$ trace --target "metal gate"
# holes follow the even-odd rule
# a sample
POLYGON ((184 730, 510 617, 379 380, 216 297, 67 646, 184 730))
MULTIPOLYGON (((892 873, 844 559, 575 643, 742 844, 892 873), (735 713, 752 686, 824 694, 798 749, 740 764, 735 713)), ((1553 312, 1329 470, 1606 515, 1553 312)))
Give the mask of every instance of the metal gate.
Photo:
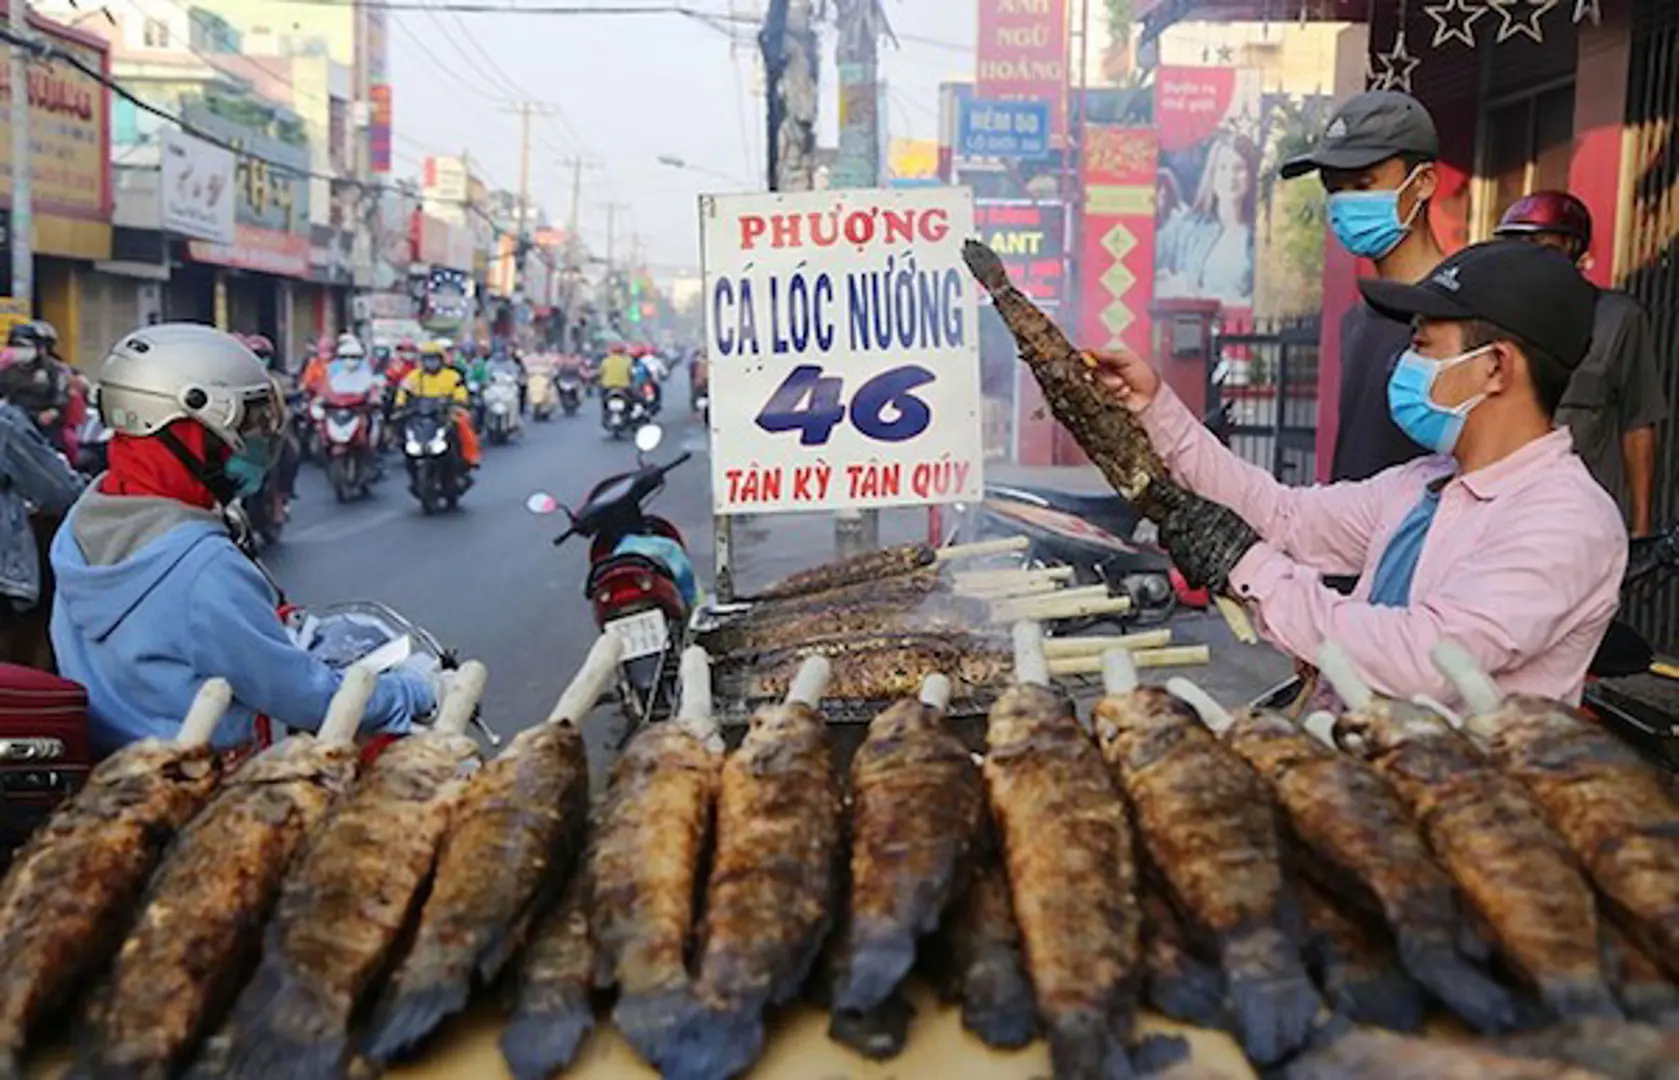
MULTIPOLYGON (((1633 205, 1627 251, 1630 270, 1622 284, 1649 309, 1659 360, 1663 364, 1669 416, 1660 433, 1653 516, 1658 525, 1679 520, 1679 396, 1679 200, 1674 197, 1679 188, 1679 4, 1671 0, 1643 0, 1635 7, 1626 121, 1634 149, 1630 157, 1640 171, 1633 181, 1633 205)), ((1634 623, 1666 652, 1679 651, 1679 583, 1634 601, 1628 613, 1634 623)))
POLYGON ((1313 316, 1279 322, 1270 328, 1249 333, 1220 333, 1215 339, 1214 362, 1208 369, 1207 402, 1210 410, 1227 409, 1230 447, 1238 456, 1265 469, 1284 484, 1309 485, 1316 479, 1316 438, 1318 407, 1318 367, 1321 318, 1313 316))

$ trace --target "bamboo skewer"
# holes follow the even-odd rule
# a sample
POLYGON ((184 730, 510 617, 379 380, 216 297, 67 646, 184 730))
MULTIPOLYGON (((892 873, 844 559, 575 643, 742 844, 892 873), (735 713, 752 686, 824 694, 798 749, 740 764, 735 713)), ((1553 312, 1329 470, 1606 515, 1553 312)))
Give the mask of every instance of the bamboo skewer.
MULTIPOLYGON (((1132 650, 1130 656, 1133 664, 1137 669, 1150 668, 1205 665, 1211 662, 1210 648, 1205 645, 1184 645, 1163 648, 1132 650)), ((1103 673, 1103 654, 1097 653, 1055 658, 1048 661, 1050 673, 1055 676, 1094 675, 1103 673)))
MULTIPOLYGON (((1049 620, 1128 612, 1131 608, 1130 598, 1106 596, 1104 588, 1102 596, 1085 596, 1057 594, 1019 599, 993 604, 991 622, 1011 622, 1023 620, 1049 620)), ((1067 594, 1076 592, 1068 589, 1067 594)))
POLYGON ((432 730, 445 734, 456 735, 464 733, 483 695, 487 682, 488 672, 484 664, 475 660, 470 660, 461 665, 439 709, 432 730))
POLYGON ((358 665, 353 665, 343 672, 340 686, 332 698, 316 737, 322 744, 347 744, 353 741, 356 733, 364 718, 368 704, 376 688, 378 677, 374 672, 358 665))
POLYGON ((209 742, 219 722, 230 707, 233 699, 233 692, 230 682, 219 677, 214 677, 205 681, 196 694, 176 736, 176 741, 183 745, 199 745, 209 742))
POLYGON ((1026 550, 1030 545, 1029 539, 1023 535, 1013 537, 948 546, 936 549, 935 556, 935 565, 941 565, 956 560, 1014 553, 1026 550))
POLYGON ((1164 628, 1121 635, 1103 635, 1048 639, 1044 644, 1045 655, 1052 659, 1103 653, 1111 649, 1129 650, 1156 649, 1169 645, 1172 637, 1171 629, 1164 628))
POLYGON ((1006 587, 1020 581, 1033 581, 1044 580, 1063 583, 1072 580, 1076 571, 1071 567, 1020 567, 1014 568, 955 572, 952 576, 953 587, 960 589, 983 590, 1006 587))
POLYGON ((1062 591, 1060 584, 1052 579, 1020 579, 1015 581, 1002 583, 992 586, 980 587, 956 585, 953 590, 957 595, 994 602, 1016 596, 1026 596, 1045 595, 1062 591))
POLYGON ((1226 596, 1216 594, 1213 598, 1214 605, 1223 618, 1238 642, 1250 645, 1258 644, 1258 636, 1246 612, 1238 602, 1226 596))

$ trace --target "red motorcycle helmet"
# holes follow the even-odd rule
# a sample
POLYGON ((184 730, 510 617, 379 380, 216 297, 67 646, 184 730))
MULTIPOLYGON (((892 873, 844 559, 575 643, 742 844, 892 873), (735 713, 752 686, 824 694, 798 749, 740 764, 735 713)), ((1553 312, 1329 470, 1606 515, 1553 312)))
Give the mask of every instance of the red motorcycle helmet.
POLYGON ((1517 237, 1543 234, 1560 236, 1568 239, 1570 256, 1577 260, 1590 249, 1593 228, 1590 211, 1580 199, 1570 193, 1559 191, 1539 191, 1520 197, 1507 209, 1495 231, 1498 237, 1517 237))

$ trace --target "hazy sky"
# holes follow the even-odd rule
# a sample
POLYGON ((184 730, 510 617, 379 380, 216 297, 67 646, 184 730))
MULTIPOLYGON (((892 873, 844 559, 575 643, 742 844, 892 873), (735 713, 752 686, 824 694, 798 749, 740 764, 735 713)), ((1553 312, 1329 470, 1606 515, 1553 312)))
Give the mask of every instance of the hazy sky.
MULTIPOLYGON (((532 121, 532 190, 553 217, 563 220, 569 205, 569 175, 556 160, 578 152, 603 166, 585 174, 581 229, 592 246, 605 246, 607 203, 628 204, 619 219, 619 244, 632 232, 642 237, 659 276, 698 266, 696 197, 737 186, 717 177, 660 165, 658 155, 674 155, 697 167, 755 181, 762 175, 763 99, 752 95, 751 26, 742 25, 733 63, 728 36, 698 21, 678 15, 571 16, 394 11, 390 36, 398 173, 415 174, 425 153, 470 151, 491 185, 516 189, 519 157, 518 123, 509 106, 518 97, 546 102, 552 115, 532 121)), ((905 37, 899 50, 883 49, 882 70, 891 87, 886 117, 891 134, 928 139, 935 135, 938 83, 971 76, 976 5, 960 0, 885 0, 892 26, 905 37)), ((822 29, 821 142, 834 143, 833 29, 822 29)), ((689 0, 695 9, 726 13, 730 0, 689 0)), ((736 9, 746 9, 753 0, 735 0, 736 9)))

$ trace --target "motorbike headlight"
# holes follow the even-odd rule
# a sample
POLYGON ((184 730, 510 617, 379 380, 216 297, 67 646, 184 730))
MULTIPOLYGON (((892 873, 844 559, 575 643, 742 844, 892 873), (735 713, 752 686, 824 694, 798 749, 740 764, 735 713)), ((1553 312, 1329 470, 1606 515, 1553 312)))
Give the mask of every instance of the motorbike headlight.
POLYGON ((310 415, 316 420, 321 420, 325 414, 325 408, 323 404, 319 402, 314 402, 310 408, 310 415))
POLYGON ((623 411, 625 404, 623 398, 614 397, 608 401, 608 407, 611 411, 618 412, 623 411))
POLYGON ((433 437, 427 448, 432 455, 440 455, 446 452, 448 447, 446 434, 440 432, 433 437))
POLYGON ((422 452, 423 448, 420 442, 412 438, 408 438, 405 444, 405 450, 407 454, 417 456, 422 452))

